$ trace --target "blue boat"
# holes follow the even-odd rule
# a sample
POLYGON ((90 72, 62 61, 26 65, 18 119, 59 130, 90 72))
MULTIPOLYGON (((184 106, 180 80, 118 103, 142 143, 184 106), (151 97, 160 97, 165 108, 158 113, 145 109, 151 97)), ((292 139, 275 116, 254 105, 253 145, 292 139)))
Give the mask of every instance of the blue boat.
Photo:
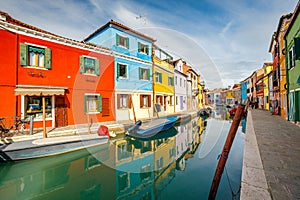
POLYGON ((177 116, 168 116, 166 117, 154 119, 153 120, 142 123, 140 120, 137 121, 134 126, 130 127, 125 134, 133 137, 140 138, 147 138, 155 136, 157 134, 161 133, 161 132, 169 129, 174 126, 174 125, 178 118, 177 116))

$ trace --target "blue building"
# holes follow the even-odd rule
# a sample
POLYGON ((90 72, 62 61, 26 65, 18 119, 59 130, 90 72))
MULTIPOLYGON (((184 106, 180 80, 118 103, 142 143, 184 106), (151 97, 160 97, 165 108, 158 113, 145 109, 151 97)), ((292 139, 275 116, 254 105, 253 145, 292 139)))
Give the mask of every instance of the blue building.
POLYGON ((150 118, 153 114, 153 105, 152 98, 153 100, 152 73, 152 47, 155 40, 147 36, 112 20, 87 37, 84 41, 108 48, 114 52, 115 80, 115 94, 114 94, 116 113, 116 120, 123 120, 134 119, 134 116, 139 119, 144 118, 150 118))
POLYGON ((247 87, 248 77, 247 79, 241 82, 241 97, 242 103, 246 103, 244 102, 246 101, 248 97, 247 92, 247 87))

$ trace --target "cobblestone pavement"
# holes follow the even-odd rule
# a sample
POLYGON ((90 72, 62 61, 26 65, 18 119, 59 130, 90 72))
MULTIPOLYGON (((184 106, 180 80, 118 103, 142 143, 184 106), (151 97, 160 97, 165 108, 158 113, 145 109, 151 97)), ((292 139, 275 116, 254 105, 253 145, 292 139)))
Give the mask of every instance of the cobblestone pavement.
MULTIPOLYGON (((266 179, 268 191, 271 197, 261 199, 267 199, 269 198, 278 200, 287 199, 300 199, 300 127, 284 119, 279 116, 273 115, 268 111, 253 109, 255 110, 250 110, 252 116, 252 128, 256 138, 251 139, 246 135, 244 158, 244 162, 243 171, 249 164, 250 160, 248 154, 253 153, 251 149, 246 147, 247 140, 257 141, 258 151, 261 158, 262 167, 266 179), (245 158, 249 160, 245 162, 245 158)), ((251 132, 251 122, 249 127, 247 126, 248 131, 245 133, 251 132)), ((246 173, 255 176, 261 176, 261 175, 253 173, 246 173)), ((251 199, 251 195, 248 195, 248 199, 251 199)), ((241 195, 241 199, 246 196, 241 195)), ((247 120, 251 120, 249 116, 247 120)), ((252 181, 256 179, 252 177, 252 181)))

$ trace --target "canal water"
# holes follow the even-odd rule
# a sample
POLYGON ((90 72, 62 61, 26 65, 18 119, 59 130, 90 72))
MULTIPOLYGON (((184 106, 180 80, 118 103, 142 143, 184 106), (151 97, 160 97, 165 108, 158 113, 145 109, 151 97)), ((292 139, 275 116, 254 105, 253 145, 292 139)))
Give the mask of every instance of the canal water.
MULTIPOLYGON (((120 199, 207 199, 212 181, 218 161, 218 156, 221 152, 227 136, 231 123, 226 110, 217 108, 208 119, 196 118, 184 123, 179 124, 165 133, 163 138, 158 137, 151 140, 140 140, 127 137, 119 137, 105 144, 79 151, 57 156, 0 164, 0 199, 12 199, 120 199)), ((240 193, 244 137, 241 125, 238 130, 222 177, 216 199, 239 199, 240 193)))

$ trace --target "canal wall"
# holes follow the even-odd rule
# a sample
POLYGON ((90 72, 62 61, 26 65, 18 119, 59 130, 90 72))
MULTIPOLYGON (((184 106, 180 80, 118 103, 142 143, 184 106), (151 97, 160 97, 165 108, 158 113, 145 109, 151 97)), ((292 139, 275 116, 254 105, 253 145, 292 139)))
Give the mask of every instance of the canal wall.
POLYGON ((263 166, 255 133, 253 125, 253 121, 252 116, 251 109, 248 109, 245 140, 244 147, 244 153, 242 173, 241 192, 240 199, 245 200, 262 199, 267 200, 272 199, 269 190, 263 166))

